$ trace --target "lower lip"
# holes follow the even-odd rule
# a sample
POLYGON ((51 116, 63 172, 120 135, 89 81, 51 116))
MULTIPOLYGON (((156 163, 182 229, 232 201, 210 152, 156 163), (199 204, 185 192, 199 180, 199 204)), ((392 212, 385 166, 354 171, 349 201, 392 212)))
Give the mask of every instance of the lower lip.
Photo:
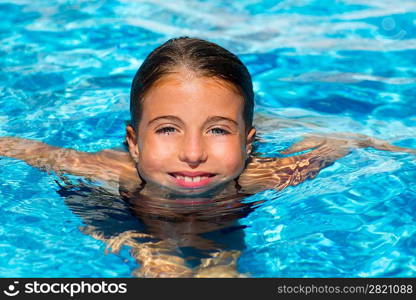
POLYGON ((183 179, 179 179, 169 174, 169 175, 175 184, 186 188, 197 188, 202 187, 207 185, 212 181, 215 176, 215 175, 199 181, 200 182, 187 182, 183 179))

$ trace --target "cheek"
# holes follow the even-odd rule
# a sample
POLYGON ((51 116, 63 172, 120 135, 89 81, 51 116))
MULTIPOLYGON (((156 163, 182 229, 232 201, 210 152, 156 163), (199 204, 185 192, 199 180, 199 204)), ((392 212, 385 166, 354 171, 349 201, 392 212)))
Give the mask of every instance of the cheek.
POLYGON ((214 162, 216 163, 229 173, 241 172, 245 162, 244 151, 240 141, 234 141, 226 143, 218 143, 212 144, 211 150, 211 154, 214 162))
POLYGON ((174 157, 175 157, 173 152, 176 146, 165 142, 161 143, 160 140, 153 138, 144 138, 143 141, 139 145, 139 164, 142 170, 147 172, 152 171, 158 171, 163 170, 174 157))

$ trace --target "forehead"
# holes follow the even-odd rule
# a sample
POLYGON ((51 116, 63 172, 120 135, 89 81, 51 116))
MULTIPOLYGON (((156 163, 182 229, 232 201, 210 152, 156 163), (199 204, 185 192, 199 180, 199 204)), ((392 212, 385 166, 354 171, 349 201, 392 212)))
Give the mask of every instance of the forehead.
POLYGON ((176 72, 164 76, 155 83, 153 85, 143 98, 142 109, 142 118, 153 118, 163 114, 176 114, 185 117, 194 117, 212 115, 222 116, 235 119, 237 121, 242 121, 242 114, 244 102, 244 98, 233 84, 215 77, 208 77, 198 76, 189 72, 176 72))

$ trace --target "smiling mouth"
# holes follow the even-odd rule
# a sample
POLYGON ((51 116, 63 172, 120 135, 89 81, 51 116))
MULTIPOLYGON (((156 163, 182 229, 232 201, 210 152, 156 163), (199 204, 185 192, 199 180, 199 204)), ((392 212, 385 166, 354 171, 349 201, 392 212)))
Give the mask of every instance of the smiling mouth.
POLYGON ((181 172, 175 172, 173 173, 168 173, 175 184, 181 186, 181 187, 192 188, 197 188, 202 187, 210 183, 216 175, 217 174, 200 172, 189 174, 191 173, 181 172))

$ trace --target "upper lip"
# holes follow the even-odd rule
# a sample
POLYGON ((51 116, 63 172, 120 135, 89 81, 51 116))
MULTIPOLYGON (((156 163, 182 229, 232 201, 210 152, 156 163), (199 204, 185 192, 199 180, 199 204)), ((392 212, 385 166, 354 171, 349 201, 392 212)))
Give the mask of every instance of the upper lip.
POLYGON ((178 172, 172 172, 169 174, 178 175, 189 177, 204 176, 211 176, 215 175, 214 173, 204 172, 196 172, 184 171, 180 171, 178 172))

